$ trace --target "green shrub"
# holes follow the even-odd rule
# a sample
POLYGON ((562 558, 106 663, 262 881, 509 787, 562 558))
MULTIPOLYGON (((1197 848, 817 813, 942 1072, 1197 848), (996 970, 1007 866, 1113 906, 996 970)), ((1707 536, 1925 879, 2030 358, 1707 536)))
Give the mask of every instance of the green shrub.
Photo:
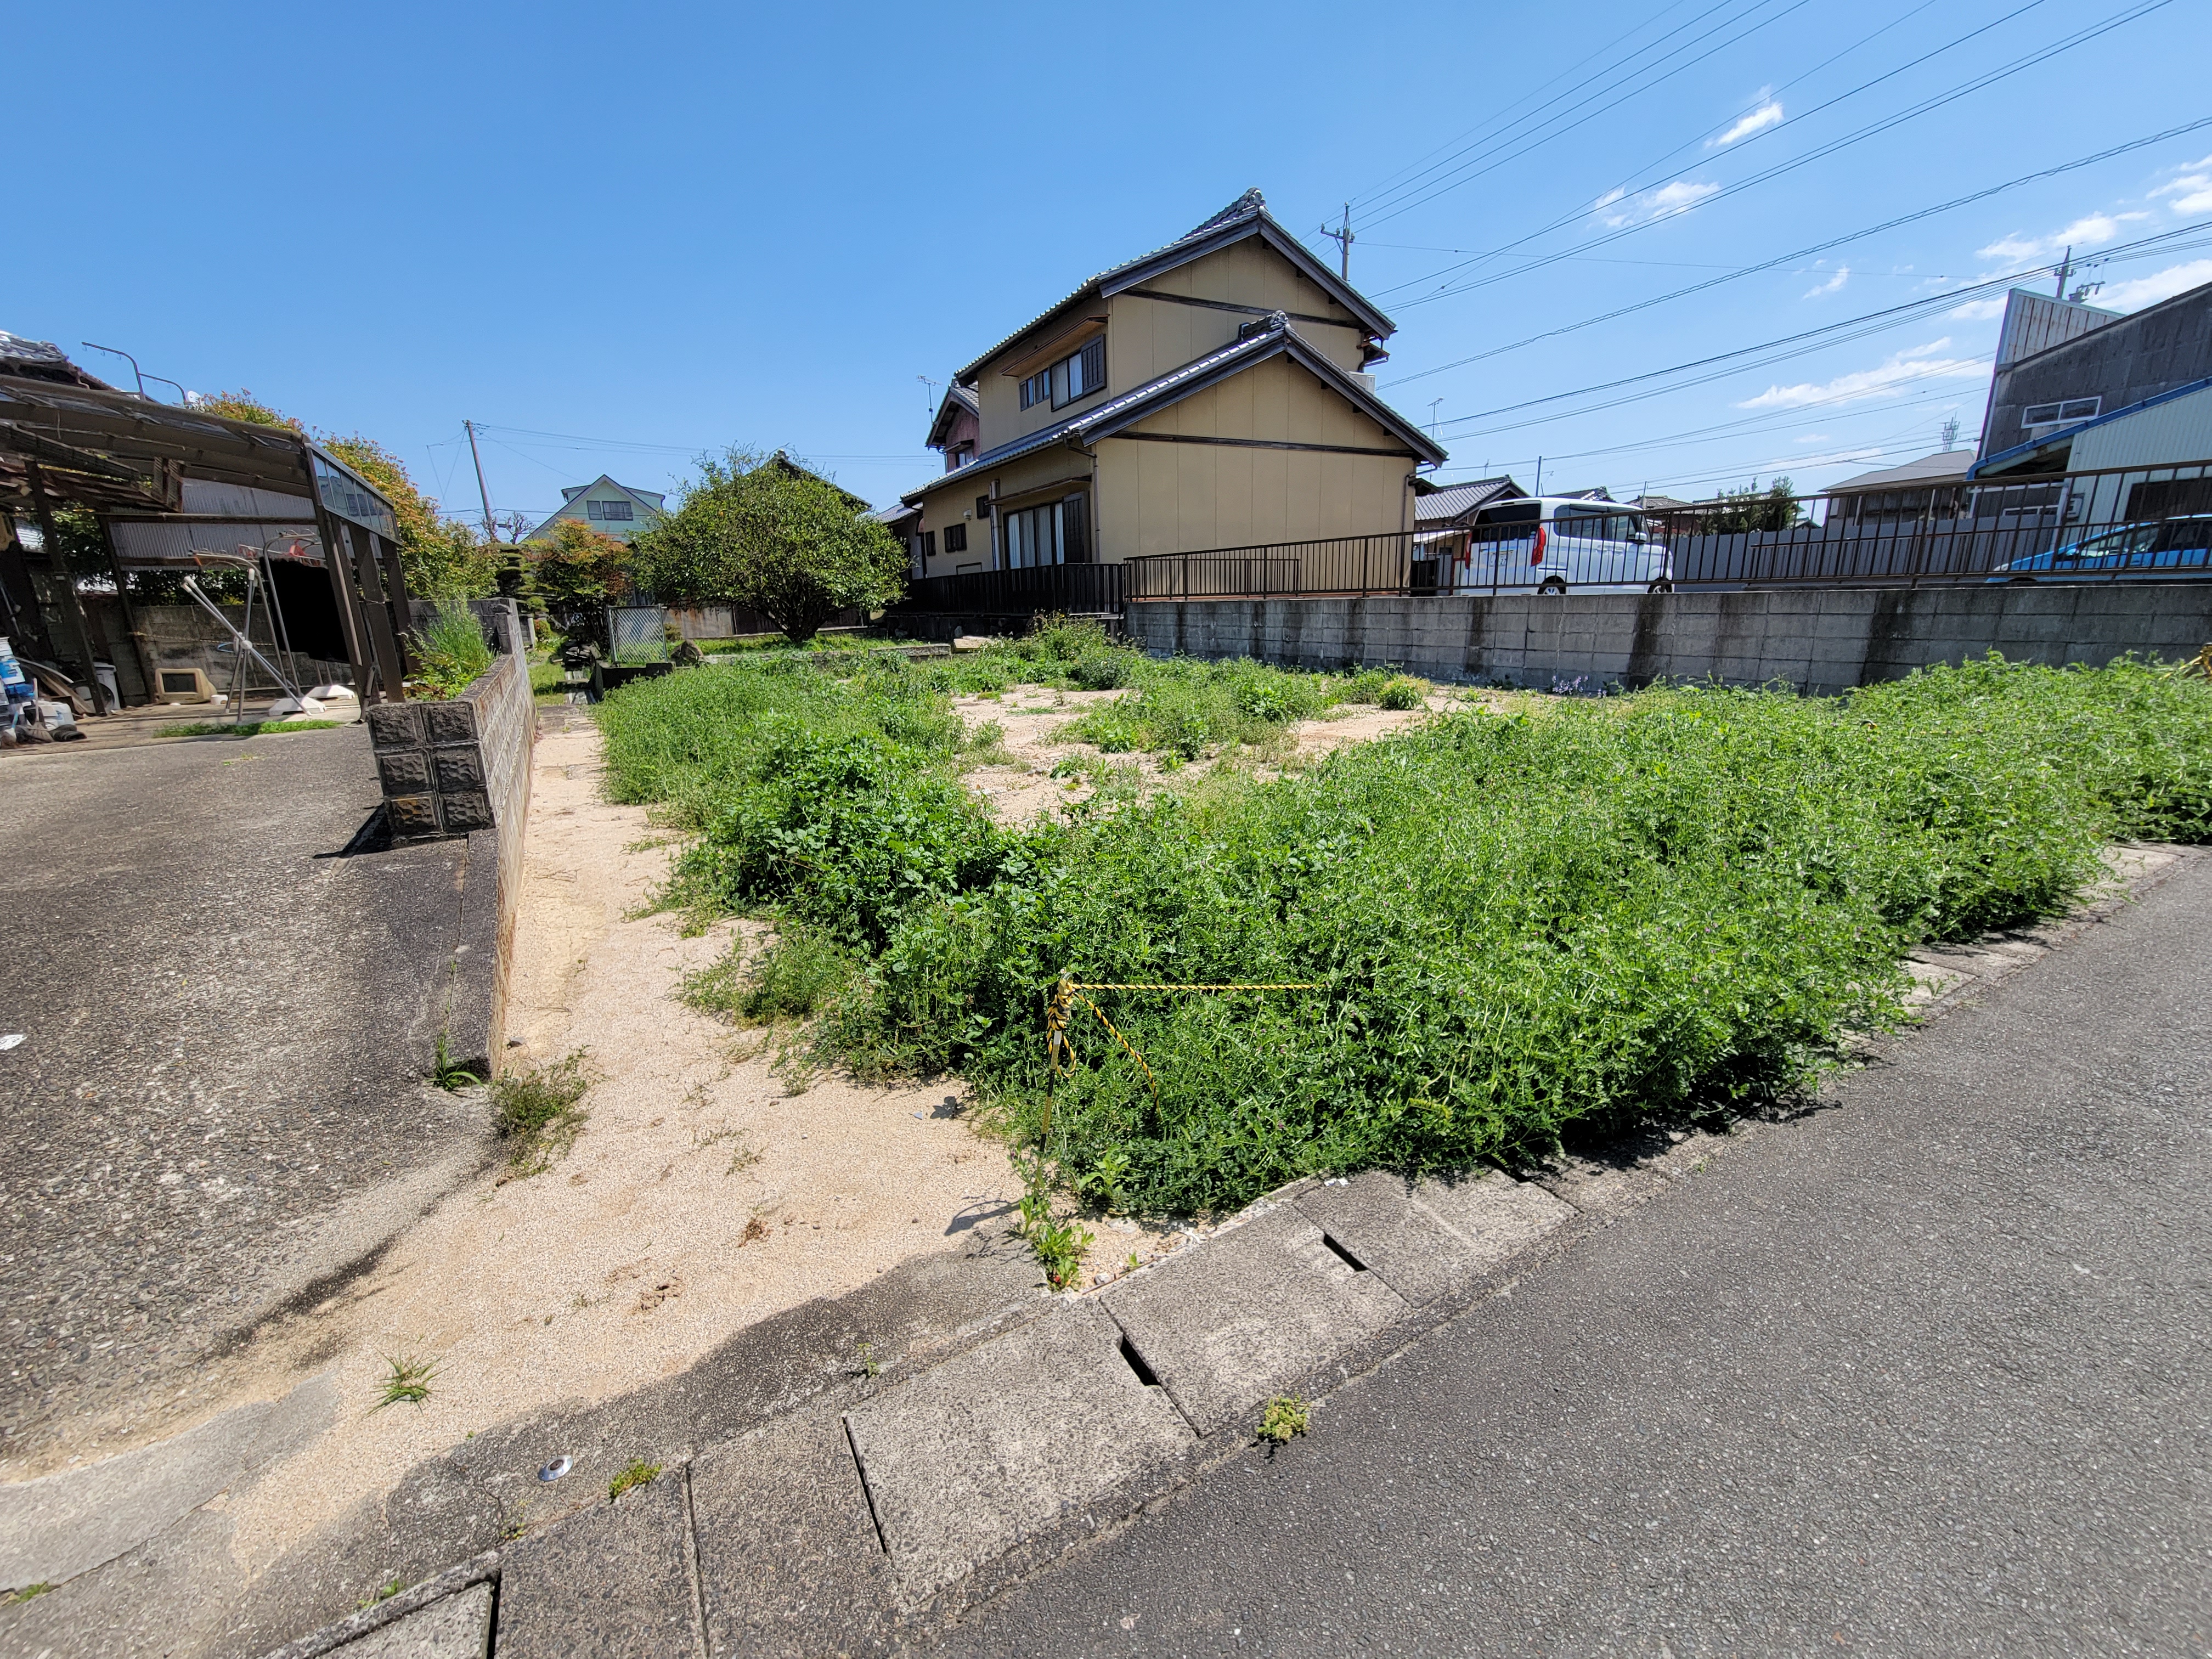
POLYGON ((510 1165, 515 1174, 525 1176, 542 1173, 570 1149, 588 1117, 580 1104, 590 1085, 583 1072, 584 1054, 577 1050, 561 1060, 541 1066, 519 1067, 501 1074, 489 1087, 495 1122, 501 1135, 509 1142, 510 1165))
POLYGON ((686 979, 684 999, 695 1006, 746 1024, 770 1024, 780 1018, 806 1019, 823 1011, 853 975, 856 966, 853 957, 826 935, 797 926, 784 930, 749 964, 736 946, 724 960, 686 979))
POLYGON ((428 622, 409 635, 419 670, 416 678, 434 697, 453 698, 492 665, 493 653, 484 640, 483 628, 465 599, 441 599, 428 622))
POLYGON ((1410 711, 1424 708, 1430 688, 1427 682, 1410 676, 1397 675, 1386 681, 1377 692, 1376 702, 1382 709, 1393 711, 1410 711))

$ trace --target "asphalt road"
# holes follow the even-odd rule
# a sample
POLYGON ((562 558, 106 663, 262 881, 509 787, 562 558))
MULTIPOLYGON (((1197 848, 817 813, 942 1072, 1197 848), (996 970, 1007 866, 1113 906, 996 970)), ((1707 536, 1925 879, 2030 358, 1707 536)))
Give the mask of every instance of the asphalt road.
POLYGON ((1251 1453, 1128 1530, 982 1610, 940 1644, 948 1655, 1080 1654, 2199 1655, 2212 1651, 2212 859, 2195 860, 2127 910, 1838 1084, 1821 1110, 1733 1146, 1699 1173, 1321 1404, 1310 1436, 1273 1458, 1251 1453))
POLYGON ((121 1408, 198 1383, 195 1363, 299 1289, 371 1247, 397 1214, 419 1206, 424 1172, 472 1146, 478 1131, 459 1107, 421 1082, 442 1015, 465 842, 340 856, 379 799, 363 727, 246 741, 190 738, 112 749, 82 744, 0 755, 0 1031, 25 1036, 0 1062, 0 1464, 24 1457, 70 1414, 121 1408))

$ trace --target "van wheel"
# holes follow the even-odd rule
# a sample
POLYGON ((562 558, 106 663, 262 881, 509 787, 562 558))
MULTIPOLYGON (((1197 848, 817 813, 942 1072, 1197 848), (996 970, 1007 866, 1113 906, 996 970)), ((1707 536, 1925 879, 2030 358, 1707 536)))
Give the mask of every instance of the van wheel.
POLYGON ((1647 592, 1650 593, 1670 593, 1674 591, 1674 584, 1671 580, 1662 578, 1652 581, 1648 585, 1647 592))
POLYGON ((1563 595, 1567 592, 1567 585, 1563 579, 1555 576, 1547 579, 1540 584, 1537 592, 1543 594, 1563 595))

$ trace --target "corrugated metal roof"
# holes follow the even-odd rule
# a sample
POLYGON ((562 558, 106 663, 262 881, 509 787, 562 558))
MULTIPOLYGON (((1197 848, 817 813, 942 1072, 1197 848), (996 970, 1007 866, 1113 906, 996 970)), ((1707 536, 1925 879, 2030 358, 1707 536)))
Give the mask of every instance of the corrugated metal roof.
MULTIPOLYGON (((2208 377, 2154 396, 1994 454, 1968 470, 1966 477, 1978 478, 1993 468, 2015 464, 2059 446, 2069 447, 2086 434, 2141 416, 2179 399, 2192 398, 2212 388, 2212 377, 2208 377)), ((2110 465, 2157 465, 2212 459, 2203 455, 2177 455, 2164 462, 2113 462, 2110 465)), ((2067 464, 2074 465, 2070 453, 2067 464)))
POLYGON ((1901 465, 1856 476, 1830 486, 1825 493, 1831 495, 1917 486, 1965 480, 1973 462, 1972 450, 1955 449, 1938 452, 1901 465))

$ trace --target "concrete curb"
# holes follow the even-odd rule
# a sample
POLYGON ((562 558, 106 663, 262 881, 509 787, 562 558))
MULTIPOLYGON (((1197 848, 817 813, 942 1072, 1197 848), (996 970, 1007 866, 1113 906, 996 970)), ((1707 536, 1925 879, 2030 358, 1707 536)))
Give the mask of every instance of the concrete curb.
MULTIPOLYGON (((268 1656, 270 1659, 318 1659, 483 1581, 499 1583, 491 1640, 500 1659, 571 1653, 842 1655, 889 1652, 951 1626, 1013 1585, 1116 1533, 1257 1443, 1252 1428, 1260 1401, 1288 1392, 1320 1402, 1443 1324, 1510 1291, 1531 1271, 1699 1170, 1765 1122, 1747 1119, 1723 1133, 1656 1131, 1605 1158, 1566 1158, 1525 1182, 1493 1171, 1441 1182, 1374 1171, 1347 1180, 1297 1182, 1258 1201, 1195 1247, 995 1332, 860 1402, 807 1408, 701 1453, 617 1505, 596 1503, 538 1538, 484 1555, 268 1656), (605 1582, 582 1595, 541 1565, 574 1559, 617 1577, 632 1557, 649 1568, 638 1583, 605 1582), (527 1555, 537 1571, 503 1575, 527 1555)), ((2071 916, 1960 951, 1917 953, 1945 975, 1921 1015, 1932 1020, 2130 903, 2199 853, 2182 848, 2136 848, 2103 896, 2071 916)), ((1912 1035, 1910 1030, 1861 1046, 1869 1058, 1912 1035)))

